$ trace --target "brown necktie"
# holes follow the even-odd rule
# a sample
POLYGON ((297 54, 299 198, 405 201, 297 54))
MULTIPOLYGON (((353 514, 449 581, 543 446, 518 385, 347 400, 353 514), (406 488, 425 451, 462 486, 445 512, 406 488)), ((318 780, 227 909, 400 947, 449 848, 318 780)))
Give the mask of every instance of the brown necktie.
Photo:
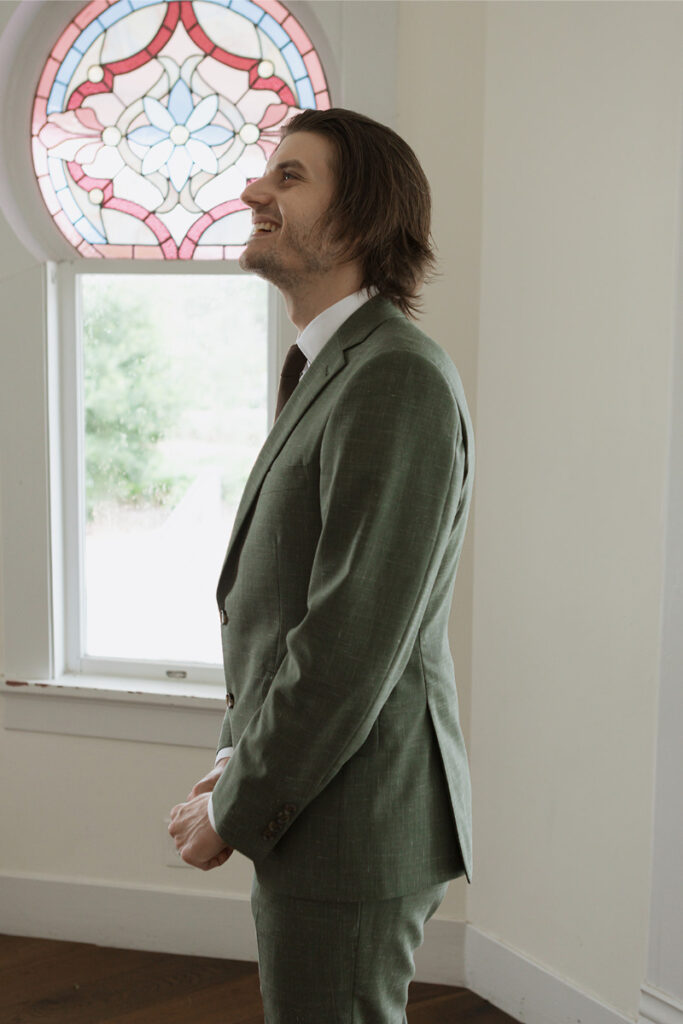
POLYGON ((289 348, 284 361, 281 373, 276 405, 275 418, 276 420, 299 382, 299 378, 308 359, 296 343, 289 348))

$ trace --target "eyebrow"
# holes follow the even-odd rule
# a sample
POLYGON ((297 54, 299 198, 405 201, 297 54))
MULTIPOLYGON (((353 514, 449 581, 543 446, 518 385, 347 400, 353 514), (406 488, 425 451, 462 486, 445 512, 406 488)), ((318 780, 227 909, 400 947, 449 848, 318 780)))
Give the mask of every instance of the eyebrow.
POLYGON ((296 159, 289 159, 278 163, 274 169, 280 171, 293 169, 305 172, 307 171, 303 163, 296 159))

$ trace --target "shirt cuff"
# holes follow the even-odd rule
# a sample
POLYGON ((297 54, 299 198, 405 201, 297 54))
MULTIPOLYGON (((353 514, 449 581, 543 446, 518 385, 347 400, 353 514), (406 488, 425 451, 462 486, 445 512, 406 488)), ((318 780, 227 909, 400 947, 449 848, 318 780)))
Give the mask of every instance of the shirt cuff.
MULTIPOLYGON (((215 818, 212 801, 213 799, 213 793, 211 793, 209 801, 207 805, 207 811, 210 824, 216 834, 218 834, 216 827, 215 818)), ((220 748, 216 756, 215 763, 224 758, 232 755, 234 747, 230 746, 228 747, 220 748)))
POLYGON ((213 830, 218 834, 217 832, 212 802, 213 794, 211 794, 207 806, 207 811, 210 824, 213 830))

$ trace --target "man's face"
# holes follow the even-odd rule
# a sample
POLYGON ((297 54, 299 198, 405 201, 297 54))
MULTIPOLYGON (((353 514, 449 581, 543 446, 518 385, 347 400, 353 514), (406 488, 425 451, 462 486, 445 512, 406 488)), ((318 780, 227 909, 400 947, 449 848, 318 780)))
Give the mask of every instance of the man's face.
POLYGON ((252 210, 253 231, 239 261, 242 268, 257 273, 285 291, 305 284, 308 279, 329 273, 341 262, 325 228, 320 223, 331 204, 335 185, 332 167, 333 146, 325 137, 309 132, 296 132, 284 138, 268 162, 263 177, 249 184, 240 197, 252 210))

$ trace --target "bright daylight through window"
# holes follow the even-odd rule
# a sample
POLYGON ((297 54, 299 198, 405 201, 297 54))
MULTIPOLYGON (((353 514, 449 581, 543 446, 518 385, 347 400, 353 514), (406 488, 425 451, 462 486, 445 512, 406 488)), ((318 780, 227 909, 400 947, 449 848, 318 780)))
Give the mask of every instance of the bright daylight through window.
POLYGON ((84 621, 81 625, 81 651, 87 657, 168 663, 221 663, 220 640, 214 596, 217 579, 244 482, 267 433, 267 284, 247 275, 116 275, 80 274, 83 433, 81 477, 85 482, 83 546, 84 621))

